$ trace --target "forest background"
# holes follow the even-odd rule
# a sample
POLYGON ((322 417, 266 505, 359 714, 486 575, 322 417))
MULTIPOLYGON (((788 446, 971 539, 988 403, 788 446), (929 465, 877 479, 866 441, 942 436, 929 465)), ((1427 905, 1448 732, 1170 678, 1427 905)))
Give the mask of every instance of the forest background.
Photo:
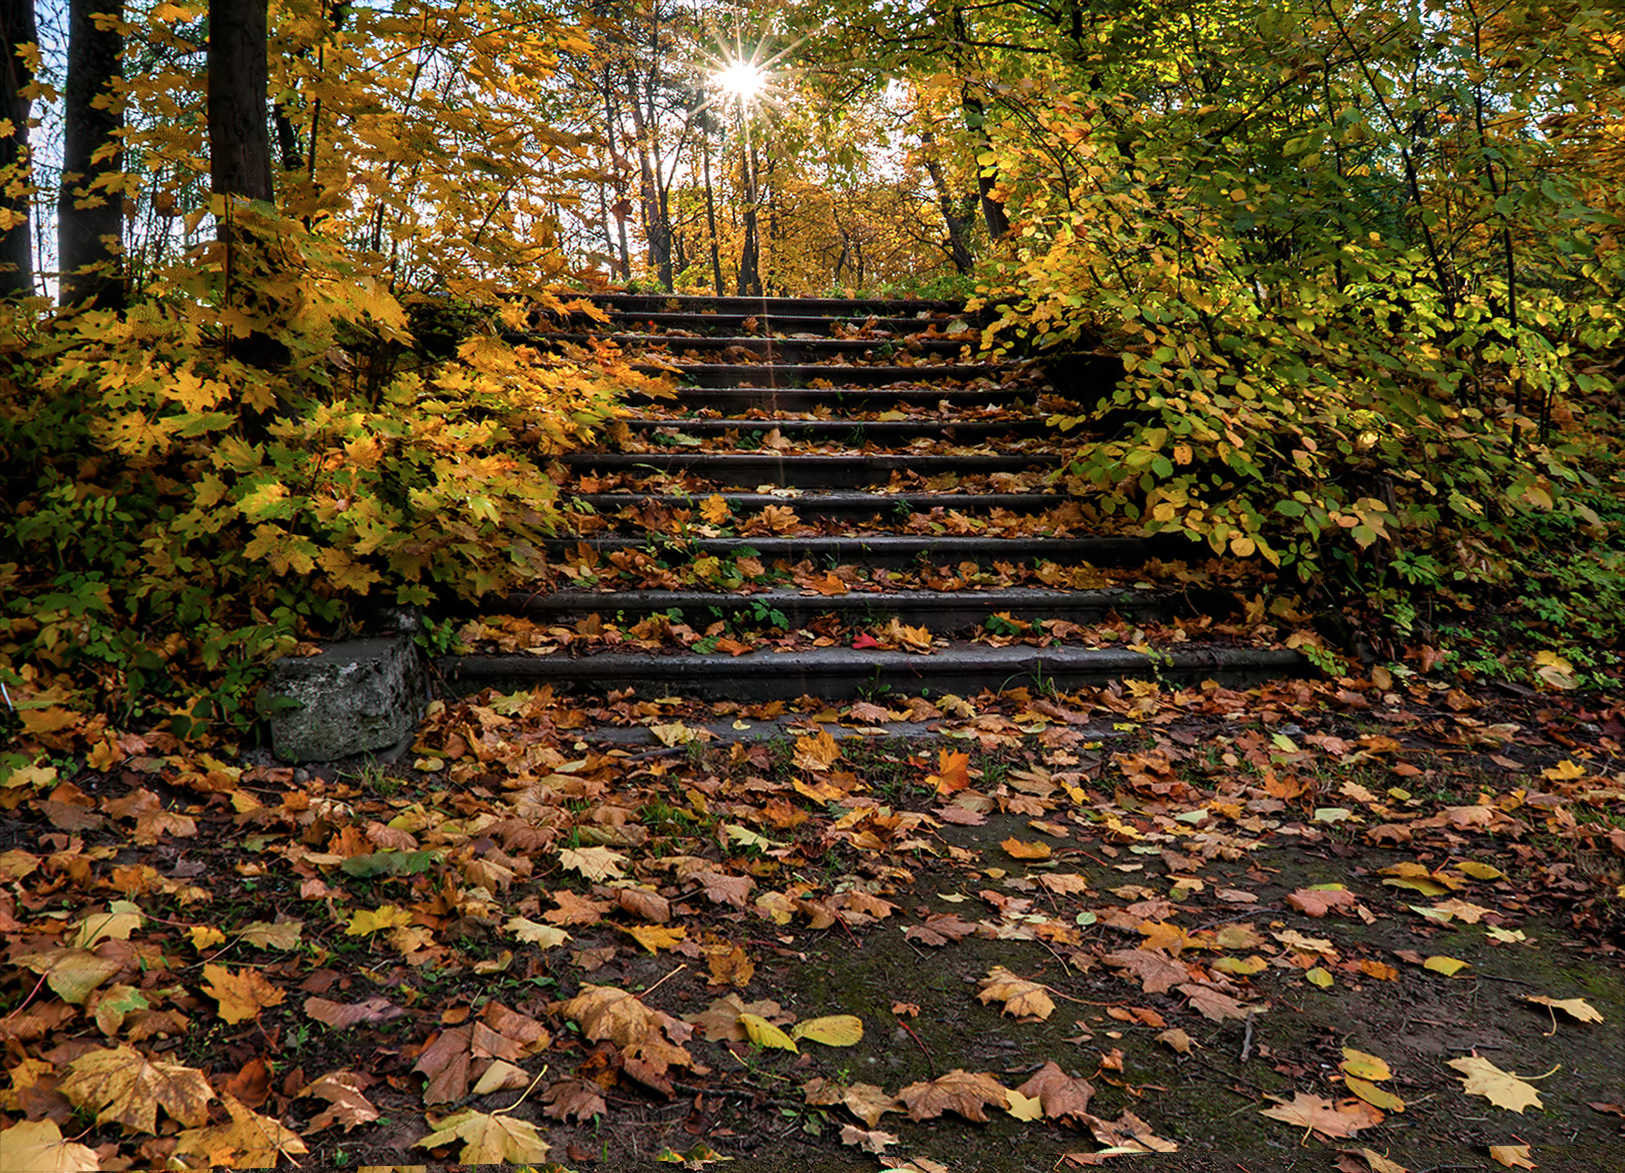
MULTIPOLYGON (((1406 643, 1451 646, 1452 624, 1542 648, 1534 665, 1554 688, 1612 682, 1621 604, 1618 477, 1625 63, 1620 4, 1203 0, 1159 10, 1125 0, 758 4, 216 0, 212 4, 0 1, 0 673, 13 729, 48 740, 157 717, 183 735, 250 724, 249 691, 265 659, 303 639, 337 636, 373 602, 424 605, 514 588, 541 573, 539 542, 559 516, 548 458, 592 438, 637 376, 615 351, 539 351, 515 332, 577 291, 606 285, 749 294, 901 293, 972 297, 989 312, 989 348, 1042 355, 1063 382, 1071 354, 1121 354, 1124 379, 1055 423, 1075 454, 1064 475, 1108 524, 1187 533, 1200 553, 1254 561, 1275 595, 1360 614, 1406 643)), ((1516 675, 1512 659, 1462 640, 1476 673, 1516 675)))

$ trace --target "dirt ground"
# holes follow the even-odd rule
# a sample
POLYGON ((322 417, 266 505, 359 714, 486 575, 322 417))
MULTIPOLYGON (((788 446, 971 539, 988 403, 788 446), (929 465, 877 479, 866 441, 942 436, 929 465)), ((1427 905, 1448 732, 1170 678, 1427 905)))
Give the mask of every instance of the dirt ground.
MULTIPOLYGON (((430 905, 443 875, 322 876, 333 926, 295 955, 236 951, 289 994, 250 1021, 228 1026, 188 999, 194 1027, 159 1051, 249 1095, 243 1072, 260 1072, 257 1105, 304 1137, 303 1168, 458 1167, 459 1145, 421 1146, 433 1123, 463 1108, 533 1125, 559 1167, 578 1170, 666 1169, 1036 1172, 1124 1160, 1175 1171, 1625 1169, 1625 802, 1613 738, 1619 710, 1600 697, 1567 706, 1482 695, 1470 706, 1404 704, 1384 719, 1333 705, 1288 711, 1253 693, 1225 715, 1172 695, 1131 721, 1100 698, 1052 698, 1053 721, 1033 724, 1034 697, 982 698, 923 737, 885 739, 869 711, 805 714, 776 740, 638 749, 556 713, 541 742, 616 765, 611 788, 568 800, 570 838, 533 847, 534 872, 434 921, 434 950, 402 954, 340 931, 350 907, 430 905), (533 1019, 553 1035, 503 1090, 425 1105, 425 1054, 493 1002, 533 1019), (632 939, 614 887, 555 866, 562 844, 582 845, 603 809, 631 812, 649 835, 621 840, 630 871, 684 930, 653 951, 632 939), (612 988, 663 1014, 687 1058, 653 1074, 569 1006, 591 987, 612 988), (784 1048, 747 1037, 742 1011, 783 1027, 837 1014, 862 1020, 855 1043, 784 1048), (308 1086, 331 1071, 357 1072, 375 1117, 353 1127, 321 1126, 308 1086), (567 892, 606 911, 566 925, 569 942, 544 946, 514 939, 512 915, 540 923, 567 892), (1468 1091, 1454 1062, 1479 1057, 1539 1096, 1519 1112, 1468 1091), (386 998, 394 1016, 332 1030, 310 1018, 312 996, 350 1005, 386 998), (974 1077, 1023 1094, 1001 1106, 920 1092, 974 1077), (753 887, 733 903, 677 878, 703 865, 753 887), (1386 1063, 1366 1100, 1351 1094, 1348 1048, 1386 1063), (1054 1103, 1027 1081, 1048 1071, 1067 1083, 1054 1103), (872 1122, 840 1098, 867 1085, 872 1122), (944 782, 954 753, 966 753, 963 788, 944 782), (1006 1001, 1000 969, 1029 999, 1006 1001), (1288 1104, 1309 1116, 1265 1117, 1288 1104)), ((218 818, 216 834, 136 848, 110 824, 77 832, 127 866, 140 860, 211 886, 211 924, 311 910, 309 892, 276 856, 281 840, 238 819, 218 818)), ((507 801, 490 764, 460 788, 433 770, 328 768, 256 775, 261 801, 283 791, 340 798, 359 824, 444 806, 460 816, 450 851, 485 851, 506 825, 475 822, 507 801)), ((83 1032, 7 1043, 62 1066, 94 1045, 83 1032)), ((23 804, 7 822, 7 848, 39 849, 50 813, 23 804)), ((457 747, 472 708, 451 706, 432 722, 418 748, 457 747)), ((132 1139, 104 1128, 85 1135, 127 1169, 132 1139)), ((5 979, 11 1014, 23 1006, 26 974, 5 979)))

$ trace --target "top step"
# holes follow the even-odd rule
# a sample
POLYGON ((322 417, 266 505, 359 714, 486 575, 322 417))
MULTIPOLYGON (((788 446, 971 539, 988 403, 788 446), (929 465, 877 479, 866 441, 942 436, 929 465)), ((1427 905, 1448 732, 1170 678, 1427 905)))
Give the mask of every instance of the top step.
POLYGON ((658 293, 603 293, 587 295, 587 299, 608 310, 633 313, 660 312, 744 314, 783 317, 871 315, 905 318, 936 314, 963 314, 965 307, 961 301, 936 299, 746 297, 658 293))

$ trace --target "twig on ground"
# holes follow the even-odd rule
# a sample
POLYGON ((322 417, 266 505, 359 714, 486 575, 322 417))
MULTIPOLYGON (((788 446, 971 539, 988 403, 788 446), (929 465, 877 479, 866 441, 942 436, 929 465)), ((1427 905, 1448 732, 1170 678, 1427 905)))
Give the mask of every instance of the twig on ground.
POLYGON ((1240 1061, 1244 1063, 1249 1060, 1252 1049, 1256 1011, 1249 1010, 1245 1022, 1244 1037, 1239 1056, 1240 1061))

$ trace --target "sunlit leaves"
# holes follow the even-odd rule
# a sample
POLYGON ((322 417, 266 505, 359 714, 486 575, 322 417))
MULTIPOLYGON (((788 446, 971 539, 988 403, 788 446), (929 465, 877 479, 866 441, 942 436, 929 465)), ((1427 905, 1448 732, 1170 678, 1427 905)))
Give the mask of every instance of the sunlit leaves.
POLYGON ((1528 1107, 1543 1107, 1538 1090, 1513 1073, 1504 1071, 1491 1062, 1477 1056, 1448 1060, 1448 1065, 1461 1073, 1464 1091, 1470 1095, 1483 1096, 1497 1106, 1520 1114, 1528 1107))

